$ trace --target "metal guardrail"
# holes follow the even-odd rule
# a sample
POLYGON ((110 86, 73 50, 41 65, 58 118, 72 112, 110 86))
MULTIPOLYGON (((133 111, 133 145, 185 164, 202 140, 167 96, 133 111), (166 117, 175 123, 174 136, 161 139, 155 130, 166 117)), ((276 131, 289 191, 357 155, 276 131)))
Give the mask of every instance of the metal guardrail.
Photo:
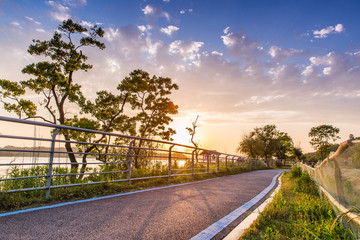
MULTIPOLYGON (((6 193, 46 190, 46 198, 49 198, 51 189, 96 184, 122 182, 129 184, 133 181, 161 178, 168 178, 169 183, 175 176, 192 176, 236 168, 251 169, 267 166, 274 166, 274 160, 264 161, 260 159, 254 159, 185 145, 167 141, 142 138, 119 134, 46 123, 5 117, 0 116, 0 121, 14 124, 19 128, 26 126, 27 130, 20 136, 9 134, 0 134, 0 139, 7 139, 7 141, 17 143, 21 141, 29 143, 34 142, 36 146, 41 146, 46 143, 51 145, 47 147, 7 147, 0 149, 0 192, 6 193), (46 132, 53 132, 48 138, 24 135, 30 134, 29 127, 46 128, 46 132), (76 132, 84 135, 81 141, 69 138, 65 139, 62 135, 76 132), (73 151, 68 151, 55 144, 67 144, 72 147, 73 151), (135 168, 134 162, 146 166, 142 168, 135 168), (70 162, 70 154, 74 159, 70 162), (95 139, 102 139, 102 141, 94 140, 95 139)), ((0 129, 1 133, 5 131, 11 131, 11 129, 0 129)))

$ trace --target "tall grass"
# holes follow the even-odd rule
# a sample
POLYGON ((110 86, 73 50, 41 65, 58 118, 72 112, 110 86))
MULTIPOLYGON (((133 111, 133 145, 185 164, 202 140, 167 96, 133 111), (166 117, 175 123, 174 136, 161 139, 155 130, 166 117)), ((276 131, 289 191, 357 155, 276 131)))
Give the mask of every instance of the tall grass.
POLYGON ((307 173, 303 173, 299 167, 295 166, 291 171, 282 177, 283 186, 274 199, 251 226, 242 236, 240 239, 281 239, 356 239, 353 234, 336 221, 336 216, 330 205, 323 199, 319 196, 316 185, 307 173))

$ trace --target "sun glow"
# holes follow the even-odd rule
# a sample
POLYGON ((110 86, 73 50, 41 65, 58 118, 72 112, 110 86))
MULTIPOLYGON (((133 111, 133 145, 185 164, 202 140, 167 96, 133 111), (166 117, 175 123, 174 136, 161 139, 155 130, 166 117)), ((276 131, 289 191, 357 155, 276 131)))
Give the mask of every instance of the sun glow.
POLYGON ((184 126, 183 128, 176 128, 176 134, 172 136, 174 142, 177 143, 187 145, 192 145, 191 141, 191 137, 187 130, 186 130, 184 126))
MULTIPOLYGON (((186 128, 187 127, 191 127, 191 119, 190 117, 188 118, 184 118, 174 119, 173 123, 172 128, 176 130, 176 134, 172 136, 173 140, 173 142, 185 145, 193 146, 192 142, 191 141, 191 136, 186 128)), ((201 137, 201 127, 196 128, 196 133, 194 137, 194 141, 199 144, 201 137)))

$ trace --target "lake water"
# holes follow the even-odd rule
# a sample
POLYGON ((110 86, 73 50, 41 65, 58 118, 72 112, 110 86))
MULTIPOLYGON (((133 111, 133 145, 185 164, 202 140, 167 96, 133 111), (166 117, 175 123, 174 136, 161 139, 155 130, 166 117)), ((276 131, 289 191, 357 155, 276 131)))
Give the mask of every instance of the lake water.
MULTIPOLYGON (((21 169, 28 168, 35 166, 37 165, 33 164, 34 163, 43 163, 45 164, 49 162, 49 157, 31 157, 19 156, 15 157, 11 156, 7 157, 2 156, 1 158, 0 156, 0 164, 15 164, 13 163, 22 164, 31 164, 29 165, 16 165, 21 169)), ((70 164, 60 164, 63 163, 70 163, 70 161, 66 158, 58 157, 54 157, 53 162, 53 166, 56 167, 64 167, 70 168, 70 164)), ((97 160, 94 158, 87 158, 87 162, 90 163, 96 163, 94 164, 88 164, 87 167, 89 167, 94 168, 99 166, 102 162, 97 160)), ((0 177, 4 177, 6 174, 6 170, 10 168, 12 166, 0 166, 0 177)), ((185 161, 183 160, 178 160, 177 162, 179 167, 183 167, 185 165, 185 161)), ((159 161, 163 163, 161 164, 167 165, 168 161, 167 159, 165 160, 154 160, 154 163, 159 161)), ((46 165, 41 165, 44 166, 46 165)))
MULTIPOLYGON (((39 166, 32 163, 40 164, 38 163, 45 163, 43 164, 49 163, 49 157, 29 157, 19 156, 15 157, 11 156, 7 157, 8 156, 3 156, 1 157, 0 158, 0 164, 15 164, 13 163, 22 164, 32 164, 30 165, 12 165, 14 166, 18 166, 20 169, 29 168, 33 166, 39 166)), ((70 168, 70 164, 59 164, 62 163, 69 163, 71 162, 67 159, 69 158, 54 157, 53 162, 53 166, 56 167, 65 167, 70 168)), ((12 166, 0 166, 0 177, 1 177, 5 176, 6 172, 6 170, 10 168, 12 166)), ((87 161, 89 163, 102 163, 94 158, 88 158, 87 161)), ((97 164, 89 164, 88 167, 96 167, 99 165, 97 164)), ((47 165, 43 165, 41 166, 45 166, 47 165)))

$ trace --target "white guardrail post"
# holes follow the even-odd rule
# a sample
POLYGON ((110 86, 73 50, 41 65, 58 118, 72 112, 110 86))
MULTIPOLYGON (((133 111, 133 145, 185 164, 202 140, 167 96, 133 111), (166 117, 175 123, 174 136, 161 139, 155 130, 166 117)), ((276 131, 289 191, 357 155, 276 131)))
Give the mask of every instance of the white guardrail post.
POLYGON ((171 180, 171 168, 172 158, 171 160, 172 156, 172 148, 175 146, 173 145, 171 146, 170 146, 168 151, 169 151, 168 166, 168 181, 170 184, 171 180))
POLYGON ((49 199, 50 197, 50 193, 52 178, 53 162, 55 146, 55 140, 57 135, 60 131, 60 129, 57 129, 53 134, 52 136, 51 147, 49 160, 48 171, 47 181, 46 192, 45 197, 46 195, 46 199, 49 199))
POLYGON ((127 184, 129 187, 131 180, 131 167, 132 155, 132 151, 133 145, 135 141, 136 140, 132 140, 129 145, 128 154, 127 166, 128 170, 127 175, 127 184))

